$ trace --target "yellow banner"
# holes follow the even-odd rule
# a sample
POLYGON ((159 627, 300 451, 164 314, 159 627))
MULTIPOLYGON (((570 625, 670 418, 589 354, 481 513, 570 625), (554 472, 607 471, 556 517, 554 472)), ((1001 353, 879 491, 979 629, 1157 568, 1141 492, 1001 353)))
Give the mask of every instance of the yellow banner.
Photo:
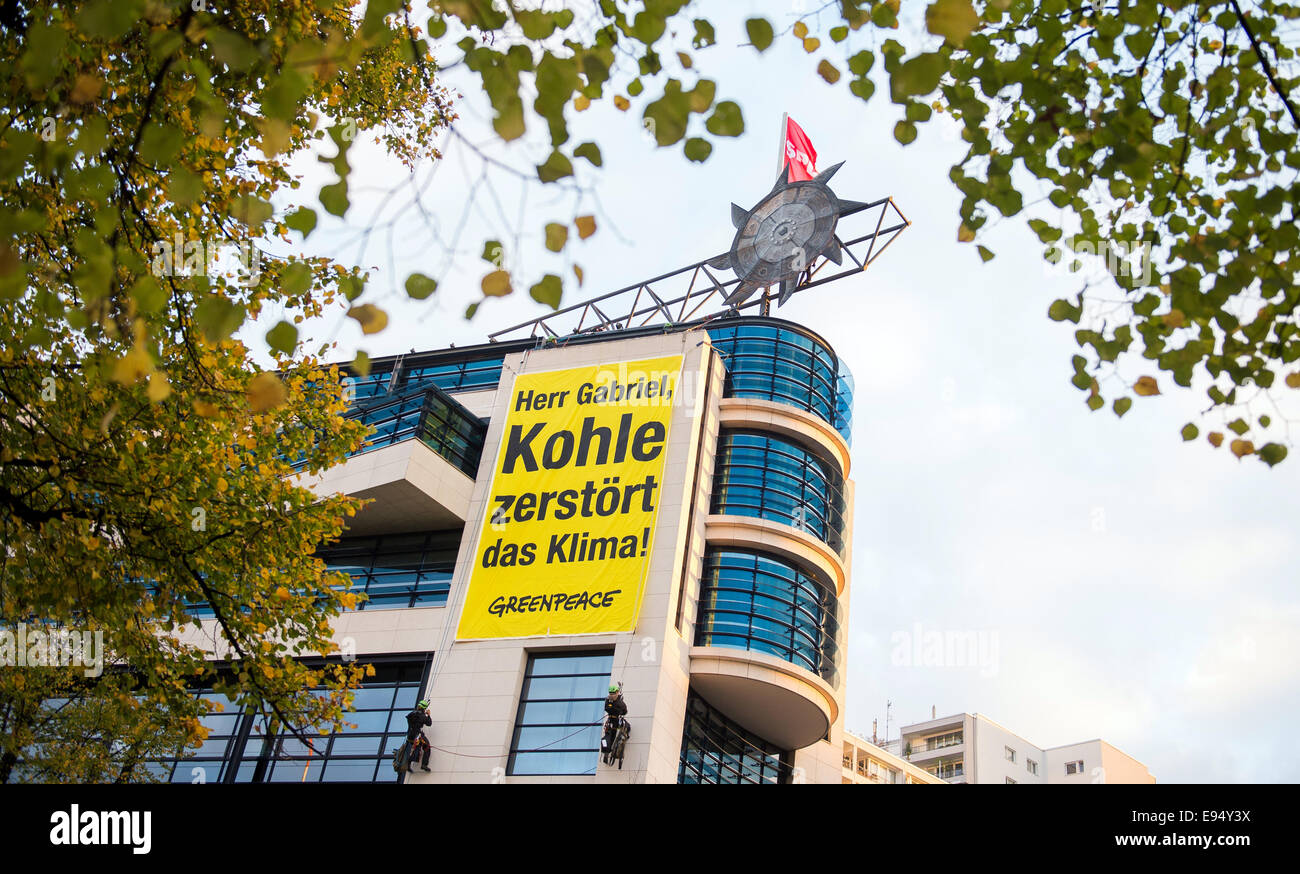
POLYGON ((678 390, 683 357, 678 356, 521 374, 515 377, 457 635, 459 640, 630 631, 635 627, 646 580, 662 486, 672 410, 678 390))

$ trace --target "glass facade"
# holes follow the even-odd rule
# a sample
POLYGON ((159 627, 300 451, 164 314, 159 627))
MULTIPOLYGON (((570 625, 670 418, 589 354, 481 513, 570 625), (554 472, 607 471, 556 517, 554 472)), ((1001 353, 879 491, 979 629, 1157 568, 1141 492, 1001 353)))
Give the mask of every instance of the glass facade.
POLYGON ((715 349, 720 353, 727 369, 725 392, 727 396, 768 400, 793 406, 816 415, 834 427, 846 440, 850 442, 853 386, 851 374, 830 348, 818 338, 791 325, 749 320, 708 329, 715 349))
POLYGON ((366 376, 350 376, 351 385, 356 405, 364 406, 390 394, 403 393, 435 387, 445 392, 453 392, 493 389, 499 384, 503 363, 502 357, 490 357, 477 360, 464 360, 439 364, 421 364, 418 359, 399 359, 390 365, 376 364, 366 376))
POLYGON ((312 736, 312 750, 293 735, 263 736, 263 720, 253 711, 237 706, 225 696, 202 690, 196 696, 221 702, 224 712, 210 714, 201 721, 210 730, 207 739, 192 756, 156 762, 149 766, 164 779, 174 783, 323 782, 397 782, 399 776, 391 769, 392 752, 405 741, 406 726, 405 714, 413 708, 428 677, 430 659, 369 659, 376 671, 354 694, 354 710, 345 719, 356 726, 337 733, 312 736))
POLYGON ((598 764, 601 730, 604 717, 603 706, 612 674, 613 650, 591 652, 536 653, 529 656, 507 767, 508 775, 594 775, 598 764))
POLYGON ((821 540, 842 556, 845 548, 845 503, 842 478, 832 466, 799 444, 773 435, 748 431, 724 431, 720 436, 715 471, 711 513, 759 517, 795 527, 821 540))
POLYGON ((740 727, 711 706, 692 690, 688 698, 679 763, 678 784, 781 784, 791 782, 793 754, 740 727))
POLYGON ((457 529, 407 534, 348 538, 317 552, 330 570, 346 572, 353 578, 353 592, 367 594, 369 599, 358 606, 358 610, 423 606, 443 606, 447 603, 461 532, 457 529))
POLYGON ((416 437, 471 478, 476 475, 487 429, 486 423, 471 414, 445 393, 435 387, 424 387, 411 391, 406 391, 366 405, 356 406, 347 414, 347 418, 359 420, 374 429, 360 453, 395 444, 416 437))
POLYGON ((695 645, 735 648, 771 654, 816 674, 837 687, 842 633, 841 609, 835 591, 787 562, 756 552, 711 548, 705 553, 695 645))

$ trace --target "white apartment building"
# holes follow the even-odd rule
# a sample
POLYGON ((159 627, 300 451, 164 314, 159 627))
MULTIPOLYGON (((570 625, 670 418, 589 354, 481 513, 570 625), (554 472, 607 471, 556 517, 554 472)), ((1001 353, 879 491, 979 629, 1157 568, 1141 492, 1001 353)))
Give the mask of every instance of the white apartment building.
POLYGON ((900 738, 886 746, 908 762, 950 783, 1011 784, 1087 784, 1120 783, 1154 784, 1155 779, 1143 764, 1105 741, 1097 739, 1051 748, 1039 747, 983 715, 962 713, 905 726, 901 729, 900 738))

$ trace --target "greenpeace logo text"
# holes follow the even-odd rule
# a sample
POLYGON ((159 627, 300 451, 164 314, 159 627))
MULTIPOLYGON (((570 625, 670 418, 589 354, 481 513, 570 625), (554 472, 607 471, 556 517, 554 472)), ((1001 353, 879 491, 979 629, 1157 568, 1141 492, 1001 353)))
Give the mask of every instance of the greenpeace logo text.
POLYGON ((134 854, 148 854, 151 849, 151 811, 106 811, 80 810, 79 805, 73 804, 69 811, 56 811, 51 816, 50 843, 57 846, 96 845, 130 845, 134 854))

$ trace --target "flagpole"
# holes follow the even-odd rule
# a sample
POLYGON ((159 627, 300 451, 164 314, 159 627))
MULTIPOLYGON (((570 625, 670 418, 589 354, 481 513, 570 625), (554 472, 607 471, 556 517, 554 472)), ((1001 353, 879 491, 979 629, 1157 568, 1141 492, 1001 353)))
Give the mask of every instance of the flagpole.
POLYGON ((786 168, 786 143, 788 135, 788 113, 783 112, 780 135, 778 167, 778 175, 786 168))

